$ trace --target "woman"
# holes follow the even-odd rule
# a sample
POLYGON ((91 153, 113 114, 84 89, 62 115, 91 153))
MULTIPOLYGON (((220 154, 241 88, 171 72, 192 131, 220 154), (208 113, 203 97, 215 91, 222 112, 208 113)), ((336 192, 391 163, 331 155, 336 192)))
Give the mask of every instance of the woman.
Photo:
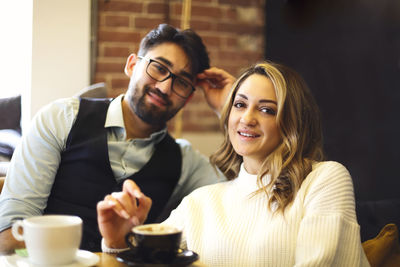
MULTIPOLYGON (((235 83, 222 112, 221 117, 225 139, 220 149, 211 157, 211 161, 221 170, 230 181, 200 188, 187 196, 165 222, 183 229, 183 244, 200 255, 201 262, 209 266, 369 266, 360 241, 359 226, 356 219, 352 180, 347 170, 340 163, 323 161, 321 125, 318 108, 308 88, 300 76, 288 68, 275 63, 265 62, 249 68, 235 83)), ((139 198, 139 207, 126 207, 127 218, 135 224, 143 222, 149 205, 140 203, 149 203, 136 187, 131 194, 139 198)), ((106 209, 125 210, 125 197, 116 195, 106 198, 109 204, 101 204, 99 212, 106 209)), ((111 236, 101 229, 104 238, 110 244, 111 236)), ((101 216, 105 225, 107 216, 101 216)))

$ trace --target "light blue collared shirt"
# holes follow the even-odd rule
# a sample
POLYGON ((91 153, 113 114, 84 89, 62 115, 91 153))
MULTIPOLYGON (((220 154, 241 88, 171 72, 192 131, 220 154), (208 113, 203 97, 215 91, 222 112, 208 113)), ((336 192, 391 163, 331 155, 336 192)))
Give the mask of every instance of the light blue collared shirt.
MULTIPOLYGON (((79 107, 79 98, 68 98, 58 100, 48 105, 39 111, 32 120, 31 126, 14 152, 7 174, 6 181, 0 196, 0 231, 10 227, 14 220, 42 214, 47 202, 61 158, 61 152, 65 150, 67 138, 78 113, 79 107)), ((161 141, 167 132, 166 128, 158 132, 153 133, 150 137, 126 140, 126 136, 121 103, 123 94, 113 100, 108 108, 105 125, 108 131, 108 148, 111 167, 117 182, 139 171, 151 157, 155 149, 155 144, 161 141)), ((225 180, 221 174, 216 172, 209 162, 207 158, 192 148, 188 141, 181 139, 176 139, 182 151, 182 165, 181 176, 171 198, 167 204, 167 208, 174 205, 179 204, 180 200, 196 188, 205 185, 225 180)))

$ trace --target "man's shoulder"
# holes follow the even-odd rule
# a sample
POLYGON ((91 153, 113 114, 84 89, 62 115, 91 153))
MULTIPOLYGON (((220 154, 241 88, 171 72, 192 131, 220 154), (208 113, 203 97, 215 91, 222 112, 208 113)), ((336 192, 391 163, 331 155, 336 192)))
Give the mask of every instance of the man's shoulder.
POLYGON ((181 147, 182 157, 187 157, 195 159, 207 160, 208 161, 205 155, 204 155, 192 146, 192 145, 189 140, 179 138, 174 140, 179 145, 180 149, 181 147))
POLYGON ((62 98, 55 100, 48 104, 43 107, 39 112, 40 113, 55 112, 62 112, 67 113, 72 111, 76 112, 79 108, 79 104, 80 102, 78 98, 74 97, 69 97, 67 98, 62 98))

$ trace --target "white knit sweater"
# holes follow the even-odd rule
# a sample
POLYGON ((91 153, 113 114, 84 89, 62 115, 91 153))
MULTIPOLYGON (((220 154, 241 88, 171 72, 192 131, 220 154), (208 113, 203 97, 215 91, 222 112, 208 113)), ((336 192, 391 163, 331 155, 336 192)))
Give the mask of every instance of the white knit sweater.
POLYGON ((307 176, 293 202, 286 211, 284 216, 278 214, 272 215, 267 206, 267 198, 264 192, 251 197, 252 193, 258 189, 256 182, 256 175, 249 175, 242 165, 238 178, 231 181, 203 187, 196 190, 185 198, 178 207, 165 222, 183 228, 183 245, 196 252, 200 255, 200 261, 208 266, 269 266, 273 267, 286 266, 342 266, 346 267, 359 266, 370 266, 361 245, 359 227, 356 219, 353 186, 351 178, 345 167, 336 162, 321 162, 313 166, 313 171, 307 176))

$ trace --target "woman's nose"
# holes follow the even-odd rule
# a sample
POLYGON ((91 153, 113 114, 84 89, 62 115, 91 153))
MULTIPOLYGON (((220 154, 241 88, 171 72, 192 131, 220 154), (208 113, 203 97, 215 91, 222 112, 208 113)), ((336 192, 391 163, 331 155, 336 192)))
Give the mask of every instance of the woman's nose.
POLYGON ((256 119, 252 110, 248 109, 242 114, 240 121, 242 123, 246 125, 255 125, 256 123, 256 119))

